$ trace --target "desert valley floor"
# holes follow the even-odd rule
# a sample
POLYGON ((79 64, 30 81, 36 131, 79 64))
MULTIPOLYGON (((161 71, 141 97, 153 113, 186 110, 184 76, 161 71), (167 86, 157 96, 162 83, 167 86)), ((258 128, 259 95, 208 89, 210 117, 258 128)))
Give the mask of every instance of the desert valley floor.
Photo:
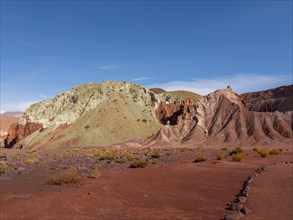
POLYGON ((229 215, 233 220, 233 211, 227 209, 229 204, 235 200, 242 188, 244 183, 251 174, 265 165, 276 164, 266 169, 251 182, 249 196, 243 205, 253 212, 245 215, 243 219, 292 219, 292 186, 293 182, 292 165, 292 147, 271 148, 272 155, 261 157, 256 148, 244 148, 244 158, 239 162, 234 161, 229 154, 234 148, 219 148, 187 146, 179 147, 149 148, 83 148, 61 149, 46 151, 27 151, 15 149, 1 149, 1 163, 2 167, 1 180, 1 210, 0 219, 65 219, 189 219, 223 219, 229 215), (62 184, 62 182, 54 182, 54 177, 75 169, 75 176, 79 181, 69 184, 62 184), (145 161, 146 168, 129 168, 136 161, 145 161), (207 161, 194 163, 195 158, 203 158, 207 161))

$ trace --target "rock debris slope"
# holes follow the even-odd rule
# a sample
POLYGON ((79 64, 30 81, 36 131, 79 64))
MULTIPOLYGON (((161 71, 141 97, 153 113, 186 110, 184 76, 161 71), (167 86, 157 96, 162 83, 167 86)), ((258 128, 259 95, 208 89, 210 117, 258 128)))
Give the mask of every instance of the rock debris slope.
POLYGON ((293 139, 292 127, 293 123, 293 113, 288 101, 293 94, 293 86, 282 87, 263 92, 251 93, 240 95, 236 94, 229 85, 226 89, 216 91, 205 96, 201 96, 187 91, 178 91, 168 92, 156 88, 156 94, 142 86, 124 82, 107 81, 101 84, 90 83, 85 85, 78 86, 67 92, 58 95, 54 98, 30 106, 17 123, 11 126, 5 141, 6 147, 24 147, 29 148, 52 147, 102 146, 131 141, 146 145, 199 144, 204 145, 220 145, 224 144, 239 145, 246 145, 291 144, 293 139), (271 101, 278 104, 259 104, 267 102, 262 93, 266 93, 271 101), (260 106, 274 106, 266 109, 260 106))

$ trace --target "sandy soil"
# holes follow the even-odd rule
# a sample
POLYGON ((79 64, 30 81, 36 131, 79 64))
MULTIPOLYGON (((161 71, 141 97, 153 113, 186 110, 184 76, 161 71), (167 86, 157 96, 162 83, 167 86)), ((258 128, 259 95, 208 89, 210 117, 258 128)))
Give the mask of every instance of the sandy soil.
POLYGON ((248 215, 243 219, 250 220, 255 220, 280 219, 293 220, 293 164, 282 165, 278 165, 262 173, 251 186, 251 190, 250 197, 246 205, 246 206, 251 208, 253 212, 249 215, 248 215))
MULTIPOLYGON (((241 188, 244 180, 257 168, 263 165, 279 161, 288 161, 292 159, 292 152, 285 152, 281 155, 262 158, 254 154, 248 155, 240 162, 232 162, 228 156, 223 160, 219 161, 215 160, 211 149, 163 149, 159 152, 163 155, 158 159, 148 159, 148 166, 144 168, 131 169, 128 162, 124 164, 120 164, 109 161, 99 161, 95 158, 84 157, 83 153, 77 153, 73 156, 60 157, 64 152, 54 152, 58 155, 49 155, 45 152, 39 156, 39 162, 32 165, 24 165, 24 171, 16 170, 1 176, 0 219, 27 219, 31 220, 37 219, 112 219, 221 219, 230 212, 225 210, 226 204, 232 201, 241 188), (53 186, 47 184, 48 177, 66 166, 73 165, 79 167, 82 171, 85 167, 89 167, 93 164, 100 167, 103 173, 98 179, 87 178, 84 174, 83 184, 78 186, 74 185, 53 186), (207 157, 207 161, 200 163, 192 163, 193 159, 199 155, 207 157)), ((279 188, 284 191, 277 201, 283 201, 287 193, 288 188, 279 188)), ((134 150, 133 154, 140 154, 140 158, 146 156, 148 151, 138 151, 134 150)))

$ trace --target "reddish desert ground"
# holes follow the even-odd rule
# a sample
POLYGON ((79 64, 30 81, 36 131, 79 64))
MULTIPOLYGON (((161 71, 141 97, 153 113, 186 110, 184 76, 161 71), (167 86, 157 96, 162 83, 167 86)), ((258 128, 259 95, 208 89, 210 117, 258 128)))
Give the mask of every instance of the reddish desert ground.
MULTIPOLYGON (((1 176, 1 219, 121 219, 222 219, 232 211, 226 210, 227 204, 234 200, 248 176, 258 168, 275 162, 292 161, 292 149, 286 147, 277 155, 262 157, 250 148, 244 151, 245 157, 239 162, 234 162, 229 154, 232 148, 220 149, 192 147, 194 148, 141 148, 125 148, 109 150, 105 148, 101 150, 75 148, 70 150, 63 149, 39 152, 26 152, 14 149, 1 149, 1 159, 15 167, 1 176), (64 172, 71 166, 76 167, 81 177, 79 184, 49 185, 48 179, 60 172, 64 172), (147 167, 133 169, 128 166, 137 159, 147 161, 147 167), (208 160, 193 164, 194 159, 200 156, 208 160), (94 151, 106 155, 116 155, 112 158, 94 155, 94 151), (217 160, 216 155, 220 153, 227 155, 221 160, 217 160), (100 173, 92 179, 92 173, 96 167, 100 173), (126 154, 127 161, 117 160, 126 154), (156 158, 155 154, 161 157, 156 158)), ((254 211, 248 215, 243 219, 292 219, 292 164, 284 164, 273 167, 260 174, 251 185, 251 193, 245 205, 254 211)))

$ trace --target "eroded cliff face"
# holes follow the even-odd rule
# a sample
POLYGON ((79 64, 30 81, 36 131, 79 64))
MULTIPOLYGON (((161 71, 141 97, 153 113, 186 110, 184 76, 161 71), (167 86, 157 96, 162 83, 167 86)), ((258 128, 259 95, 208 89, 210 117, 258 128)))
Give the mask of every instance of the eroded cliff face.
POLYGON ((17 143, 27 137, 31 134, 43 128, 43 125, 39 123, 32 123, 28 122, 27 124, 23 125, 18 123, 14 123, 10 126, 7 137, 6 136, 5 143, 4 143, 7 148, 11 148, 12 147, 17 143))
POLYGON ((181 143, 211 145, 229 144, 238 145, 251 145, 258 144, 263 145, 271 143, 277 144, 281 142, 290 143, 293 137, 292 129, 293 119, 293 111, 283 112, 259 112, 251 111, 251 106, 246 104, 245 99, 241 96, 233 92, 232 88, 228 86, 225 90, 218 90, 205 96, 199 100, 188 100, 182 104, 178 105, 172 104, 162 104, 158 109, 157 116, 164 125, 162 129, 152 138, 149 144, 153 145, 181 143))

